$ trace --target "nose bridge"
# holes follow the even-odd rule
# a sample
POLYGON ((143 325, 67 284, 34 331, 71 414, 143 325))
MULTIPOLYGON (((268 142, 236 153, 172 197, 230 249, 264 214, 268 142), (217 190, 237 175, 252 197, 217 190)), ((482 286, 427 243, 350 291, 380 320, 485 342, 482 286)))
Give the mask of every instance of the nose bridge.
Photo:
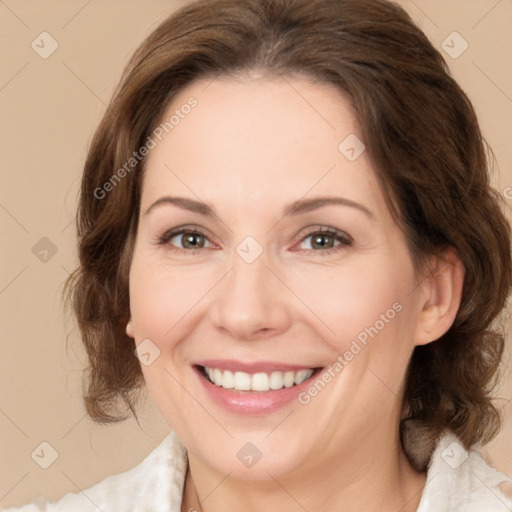
POLYGON ((230 271, 216 294, 211 310, 213 320, 217 327, 228 332, 234 337, 243 340, 257 339, 263 335, 276 334, 286 329, 289 322, 289 316, 286 299, 283 295, 286 290, 269 269, 270 262, 265 251, 260 249, 260 254, 256 254, 256 248, 252 240, 244 240, 235 250, 230 261, 230 271))

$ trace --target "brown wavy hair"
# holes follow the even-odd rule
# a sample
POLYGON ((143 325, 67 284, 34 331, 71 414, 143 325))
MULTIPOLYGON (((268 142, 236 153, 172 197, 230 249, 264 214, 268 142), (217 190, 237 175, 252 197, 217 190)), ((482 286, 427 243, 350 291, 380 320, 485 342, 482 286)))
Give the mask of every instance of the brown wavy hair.
POLYGON ((83 397, 87 413, 99 424, 126 420, 133 412, 144 381, 132 340, 124 332, 129 316, 128 276, 138 217, 144 158, 115 182, 112 176, 144 145, 172 98, 195 79, 228 75, 237 76, 256 70, 287 77, 298 74, 315 82, 335 85, 351 103, 360 124, 362 136, 392 212, 406 234, 413 260, 419 272, 426 257, 453 246, 466 269, 462 300, 452 327, 439 340, 415 348, 407 372, 400 429, 403 448, 415 468, 424 472, 435 440, 445 428, 453 431, 466 447, 492 439, 500 429, 499 414, 491 399, 504 346, 504 334, 496 322, 506 303, 512 280, 510 226, 503 212, 503 199, 490 187, 489 168, 494 156, 483 139, 472 104, 451 75, 443 58, 400 6, 384 0, 198 0, 178 10, 160 24, 134 53, 122 76, 91 143, 83 173, 77 216, 79 266, 65 283, 64 296, 76 316, 89 361, 83 381, 83 397))

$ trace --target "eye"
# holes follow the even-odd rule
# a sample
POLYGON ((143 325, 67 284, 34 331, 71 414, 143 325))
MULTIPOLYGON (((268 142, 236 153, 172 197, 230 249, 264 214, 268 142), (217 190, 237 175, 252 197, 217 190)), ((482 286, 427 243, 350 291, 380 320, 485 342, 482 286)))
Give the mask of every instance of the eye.
POLYGON ((320 228, 315 231, 310 233, 303 238, 299 244, 300 249, 310 252, 317 252, 330 253, 341 249, 344 247, 352 245, 353 241, 351 237, 345 233, 331 228, 320 228))
POLYGON ((188 227, 183 227, 164 233, 159 239, 158 243, 161 245, 170 244, 172 248, 178 252, 188 253, 192 253, 199 249, 214 247, 204 233, 197 229, 188 227))
MULTIPOLYGON (((320 227, 301 238, 298 246, 300 250, 313 253, 330 254, 353 244, 353 239, 347 234, 341 231, 330 228, 320 227)), ((158 245, 169 245, 173 251, 180 253, 194 254, 202 249, 212 248, 214 245, 204 233, 199 228, 187 226, 174 229, 164 233, 158 240, 158 245)))

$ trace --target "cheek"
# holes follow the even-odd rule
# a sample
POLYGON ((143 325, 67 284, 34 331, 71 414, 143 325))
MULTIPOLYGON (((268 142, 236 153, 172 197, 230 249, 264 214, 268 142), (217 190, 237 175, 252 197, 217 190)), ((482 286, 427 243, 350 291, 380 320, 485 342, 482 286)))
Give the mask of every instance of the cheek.
POLYGON ((174 331, 179 324, 193 312, 194 307, 210 287, 208 277, 199 272, 181 267, 170 267, 161 262, 152 262, 152 258, 143 256, 134 257, 130 274, 130 307, 137 338, 144 337, 154 338, 155 343, 160 344, 164 338, 170 339, 170 331, 174 331))
POLYGON ((410 302, 414 274, 411 266, 405 262, 399 269, 391 259, 387 261, 380 260, 376 261, 365 260, 364 264, 353 264, 332 268, 320 268, 289 277, 290 286, 299 298, 314 315, 313 320, 324 335, 324 339, 340 354, 348 350, 353 340, 358 339, 363 345, 374 338, 387 339, 388 343, 398 343, 410 326, 405 311, 411 311, 410 302))
POLYGON ((183 404, 191 404, 185 389, 190 387, 189 376, 184 370, 185 366, 180 342, 193 328, 197 321, 197 313, 199 309, 194 307, 208 289, 207 283, 201 283, 191 271, 186 271, 182 268, 171 268, 159 262, 153 262, 150 256, 135 253, 130 272, 130 306, 136 343, 146 349, 140 353, 149 352, 151 360, 146 365, 141 357, 141 368, 148 391, 161 412, 171 426, 181 432, 186 431, 185 425, 188 420, 201 422, 200 411, 189 407, 186 419, 182 416, 183 404), (151 340, 152 344, 148 344, 147 339, 151 340))

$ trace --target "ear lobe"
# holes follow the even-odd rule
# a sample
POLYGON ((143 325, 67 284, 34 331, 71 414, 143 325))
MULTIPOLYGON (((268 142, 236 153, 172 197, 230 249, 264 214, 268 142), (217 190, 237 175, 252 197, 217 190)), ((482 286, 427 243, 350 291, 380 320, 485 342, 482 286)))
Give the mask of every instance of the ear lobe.
POLYGON ((134 332, 133 325, 131 317, 130 318, 127 323, 126 328, 126 333, 129 337, 133 338, 135 337, 134 332))
POLYGON ((438 339, 449 330, 455 318, 460 305, 465 273, 464 267, 453 248, 449 248, 440 255, 435 257, 430 273, 425 279, 420 296, 420 308, 414 341, 416 345, 423 345, 438 339))

